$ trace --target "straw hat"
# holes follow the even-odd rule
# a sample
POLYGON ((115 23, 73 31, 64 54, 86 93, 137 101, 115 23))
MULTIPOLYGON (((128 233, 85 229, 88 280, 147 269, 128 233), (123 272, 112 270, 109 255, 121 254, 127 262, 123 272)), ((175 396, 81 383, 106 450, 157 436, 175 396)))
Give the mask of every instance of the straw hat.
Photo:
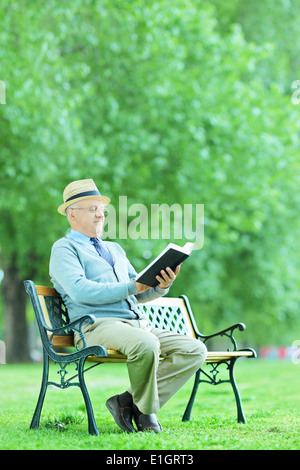
POLYGON ((108 197, 101 195, 94 182, 92 179, 86 179, 74 181, 67 185, 63 193, 63 197, 64 203, 57 208, 58 212, 63 215, 66 215, 66 209, 71 205, 76 202, 86 199, 96 198, 100 198, 103 204, 105 205, 109 204, 110 200, 108 197))

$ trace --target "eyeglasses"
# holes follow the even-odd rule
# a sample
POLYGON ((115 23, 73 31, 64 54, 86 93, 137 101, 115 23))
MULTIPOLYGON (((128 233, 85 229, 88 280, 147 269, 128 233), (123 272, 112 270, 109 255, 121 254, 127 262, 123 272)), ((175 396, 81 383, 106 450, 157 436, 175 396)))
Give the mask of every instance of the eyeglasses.
POLYGON ((94 206, 90 206, 92 207, 82 208, 77 208, 71 207, 72 210, 85 210, 92 213, 95 213, 100 210, 106 218, 107 214, 108 216, 109 210, 107 209, 102 207, 94 206))

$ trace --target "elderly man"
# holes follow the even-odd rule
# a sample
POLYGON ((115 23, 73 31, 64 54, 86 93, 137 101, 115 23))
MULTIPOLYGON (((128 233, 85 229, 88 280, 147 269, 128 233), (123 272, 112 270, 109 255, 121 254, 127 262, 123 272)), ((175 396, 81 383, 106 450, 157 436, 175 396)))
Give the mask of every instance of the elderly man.
MULTIPOLYGON (((133 419, 139 431, 149 430, 157 433, 161 431, 161 426, 157 419, 156 414, 160 409, 202 365, 206 356, 206 349, 203 343, 193 338, 150 326, 145 316, 140 313, 136 306, 138 302, 146 302, 166 294, 179 271, 179 266, 174 272, 168 267, 157 276, 158 286, 154 288, 135 282, 137 274, 120 245, 114 242, 104 242, 99 238, 103 229, 105 208, 111 199, 101 195, 92 179, 73 181, 65 189, 63 195, 64 202, 58 209, 59 213, 67 216, 71 229, 69 234, 55 242, 52 248, 50 263, 50 274, 54 287, 60 294, 67 308, 71 321, 87 314, 93 314, 96 318, 94 324, 84 326, 84 333, 88 346, 99 344, 109 349, 115 349, 127 356, 127 364, 130 386, 128 390, 107 400, 106 405, 120 428, 127 432, 137 432, 133 425, 133 419)), ((75 344, 81 345, 80 337, 75 332, 75 344)))

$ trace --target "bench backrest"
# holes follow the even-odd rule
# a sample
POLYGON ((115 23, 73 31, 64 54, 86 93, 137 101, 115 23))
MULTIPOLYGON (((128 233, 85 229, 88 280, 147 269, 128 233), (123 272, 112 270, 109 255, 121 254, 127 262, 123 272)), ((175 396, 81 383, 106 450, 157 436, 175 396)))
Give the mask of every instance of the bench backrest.
MULTIPOLYGON (((147 316, 151 325, 159 328, 168 329, 177 333, 189 335, 195 337, 198 332, 188 300, 184 295, 177 298, 162 297, 153 301, 143 304, 138 304, 138 309, 147 316)), ((43 341, 42 329, 45 335, 45 326, 52 328, 63 327, 69 323, 69 319, 67 310, 60 296, 54 288, 36 285, 31 281, 24 281, 25 287, 31 299, 43 341)), ((54 346, 73 346, 73 336, 69 334, 55 335, 52 340, 54 346)))
POLYGON ((180 334, 184 334, 196 337, 195 333, 194 322, 191 318, 191 312, 187 303, 187 298, 182 296, 177 298, 162 297, 144 304, 138 304, 138 309, 146 315, 151 325, 155 327, 170 330, 180 334))

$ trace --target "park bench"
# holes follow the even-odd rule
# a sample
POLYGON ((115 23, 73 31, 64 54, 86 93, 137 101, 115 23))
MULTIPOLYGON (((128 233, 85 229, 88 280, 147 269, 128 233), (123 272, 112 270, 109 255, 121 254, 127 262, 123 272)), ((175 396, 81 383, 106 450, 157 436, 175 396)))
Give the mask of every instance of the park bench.
MULTIPOLYGON (((30 280, 25 280, 24 284, 33 306, 43 346, 43 372, 40 393, 30 427, 34 430, 38 428, 44 400, 48 386, 53 385, 62 389, 77 385, 81 390, 85 403, 88 420, 89 434, 99 434, 96 424, 90 398, 84 378, 84 373, 91 368, 104 363, 126 363, 126 357, 117 351, 107 349, 100 345, 87 346, 82 330, 83 324, 95 322, 93 315, 87 315, 76 321, 70 323, 66 308, 60 296, 54 288, 42 286, 37 286, 30 280), (50 359, 59 366, 59 381, 55 382, 49 380, 49 363, 50 359), (73 338, 74 330, 80 334, 83 344, 81 349, 75 348, 73 338), (71 364, 75 365, 76 374, 67 379, 67 367, 71 364), (89 367, 87 363, 93 363, 89 367)), ((240 396, 234 376, 234 366, 237 359, 244 357, 256 357, 256 352, 252 348, 238 349, 233 333, 235 329, 242 331, 246 328, 242 322, 211 335, 203 335, 198 330, 186 295, 177 298, 162 297, 153 301, 138 306, 141 311, 146 314, 151 324, 157 327, 168 329, 181 334, 186 334, 205 342, 208 349, 207 357, 205 362, 195 375, 194 385, 182 419, 184 421, 190 420, 192 409, 200 382, 216 385, 226 382, 231 384, 236 401, 238 422, 246 422, 240 396), (209 348, 208 343, 210 339, 214 341, 218 338, 223 338, 229 343, 229 348, 216 351, 209 348), (219 378, 220 367, 225 369, 225 379, 219 378)))

